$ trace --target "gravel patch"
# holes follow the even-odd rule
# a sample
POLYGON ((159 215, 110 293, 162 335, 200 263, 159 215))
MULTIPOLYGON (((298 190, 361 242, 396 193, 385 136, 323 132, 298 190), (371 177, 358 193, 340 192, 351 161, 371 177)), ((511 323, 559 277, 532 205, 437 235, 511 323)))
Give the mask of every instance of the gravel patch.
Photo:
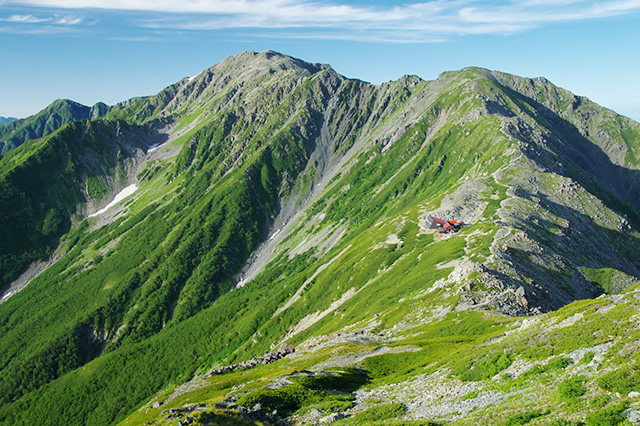
POLYGON ((369 408, 374 405, 370 401, 374 400, 404 403, 408 409, 404 419, 411 420, 429 419, 442 420, 453 420, 467 416, 471 411, 498 403, 510 395, 499 391, 482 391, 479 384, 474 382, 464 382, 447 377, 447 372, 439 371, 429 375, 422 375, 410 380, 395 384, 384 385, 374 389, 358 391, 356 393, 356 406, 351 414, 369 408))

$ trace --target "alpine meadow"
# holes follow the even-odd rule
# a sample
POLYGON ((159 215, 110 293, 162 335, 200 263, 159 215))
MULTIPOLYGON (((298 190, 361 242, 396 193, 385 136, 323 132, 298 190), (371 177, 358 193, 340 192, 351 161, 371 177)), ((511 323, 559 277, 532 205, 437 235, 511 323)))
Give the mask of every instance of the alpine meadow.
POLYGON ((192 78, 184 78, 155 95, 89 107, 60 99, 37 115, 0 125, 0 419, 2 425, 374 425, 632 425, 640 421, 640 124, 540 78, 529 79, 476 67, 443 73, 431 82, 412 75, 378 85, 344 77, 327 65, 311 63, 271 51, 235 54, 192 78))

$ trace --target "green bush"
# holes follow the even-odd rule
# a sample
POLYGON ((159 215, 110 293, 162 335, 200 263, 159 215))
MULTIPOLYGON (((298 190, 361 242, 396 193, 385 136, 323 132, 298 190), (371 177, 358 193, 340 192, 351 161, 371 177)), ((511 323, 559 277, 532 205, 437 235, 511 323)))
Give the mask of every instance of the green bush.
POLYGON ((589 407, 597 409, 601 408, 605 406, 611 401, 611 397, 607 395, 597 395, 589 400, 589 407))
POLYGON ((626 395, 630 392, 640 390, 640 370, 637 363, 636 365, 629 367, 624 367, 610 372, 600 377, 597 384, 604 390, 612 392, 617 392, 626 395))
POLYGON ((563 369, 572 364, 573 362, 570 358, 564 357, 559 357, 549 362, 546 367, 545 371, 547 371, 563 369))
POLYGON ((371 374, 375 378, 387 376, 395 374, 402 374, 414 369, 422 365, 422 358, 424 358, 424 354, 413 352, 405 352, 403 353, 395 353, 385 354, 367 358, 364 361, 364 366, 371 374))
POLYGON ((335 374, 326 374, 302 376, 292 377, 291 380, 309 389, 314 389, 318 390, 329 389, 344 392, 352 392, 369 382, 369 377, 366 371, 353 368, 346 368, 335 374))
POLYGON ((586 391, 584 384, 586 378, 582 376, 574 376, 560 383, 558 387, 558 393, 562 398, 567 399, 577 398, 584 395, 586 391))
POLYGON ((369 380, 366 372, 351 367, 335 374, 308 375, 292 377, 293 384, 277 389, 262 389, 243 395, 238 400, 236 404, 247 407, 252 407, 259 403, 268 411, 277 410, 282 413, 292 413, 302 408, 314 405, 314 408, 321 410, 344 411, 352 407, 354 398, 351 394, 346 394, 342 392, 353 392, 369 380))
POLYGON ((372 424, 375 422, 399 417, 405 414, 405 406, 401 403, 394 403, 390 404, 386 404, 373 407, 357 414, 349 419, 349 423, 355 422, 355 424, 372 424))
POLYGON ((295 384, 276 389, 262 389, 240 396, 237 401, 237 405, 244 406, 250 408, 260 403, 265 411, 271 411, 276 410, 281 413, 291 413, 299 409, 304 406, 321 401, 321 392, 308 389, 298 384, 295 384))
POLYGON ((508 417, 505 421, 501 423, 501 426, 514 426, 523 425, 528 423, 537 418, 547 414, 547 412, 540 409, 535 409, 537 410, 533 410, 514 414, 508 417))
POLYGON ((410 421, 387 421, 370 423, 369 426, 442 426, 442 424, 437 422, 429 421, 415 420, 410 421))
POLYGON ((525 378, 527 378, 539 375, 545 373, 549 371, 557 370, 566 368, 566 367, 574 362, 571 359, 564 357, 554 359, 545 365, 536 365, 522 375, 525 378))
POLYGON ((586 353, 585 353, 580 362, 582 364, 587 364, 591 362, 595 356, 595 353, 593 352, 588 352, 586 353))
POLYGON ((623 413, 625 406, 620 404, 614 406, 601 409, 587 414, 585 421, 585 426, 617 426, 625 421, 625 417, 623 413))
POLYGON ((489 379, 510 366, 513 362, 512 355, 506 352, 498 352, 476 362, 470 362, 459 365, 454 369, 454 374, 458 375, 461 380, 466 381, 477 381, 489 379))
POLYGON ((547 425, 548 426, 578 426, 582 424, 581 422, 573 421, 561 418, 555 418, 550 421, 547 425))
POLYGON ((353 401, 328 400, 329 401, 324 401, 313 405, 315 406, 312 407, 320 411, 343 412, 353 407, 354 405, 353 401))

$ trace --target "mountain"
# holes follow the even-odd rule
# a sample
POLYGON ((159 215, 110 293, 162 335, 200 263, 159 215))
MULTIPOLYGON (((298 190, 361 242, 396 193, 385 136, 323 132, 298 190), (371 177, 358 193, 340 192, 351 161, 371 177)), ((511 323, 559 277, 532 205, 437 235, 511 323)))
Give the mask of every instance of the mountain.
POLYGON ((4 155, 10 150, 15 148, 23 143, 27 140, 40 138, 49 135, 70 121, 87 120, 100 117, 104 115, 109 111, 110 107, 103 103, 98 103, 92 107, 85 106, 81 104, 68 100, 59 100, 55 101, 44 110, 32 116, 22 119, 16 119, 0 123, 0 155, 4 155))
POLYGON ((0 125, 3 125, 11 122, 17 120, 17 118, 13 117, 6 117, 0 116, 0 125))
POLYGON ((271 51, 241 53, 149 97, 121 102, 100 119, 70 122, 44 138, 26 142, 0 159, 0 268, 4 293, 0 314, 0 424, 95 424, 263 424, 339 422, 346 424, 492 424, 616 424, 638 415, 637 296, 640 267, 639 203, 640 125, 539 78, 529 79, 474 67, 444 73, 431 82, 412 75, 380 85, 345 78, 326 65, 309 63, 271 51), (458 232, 441 234, 427 228, 429 216, 466 222, 458 232))

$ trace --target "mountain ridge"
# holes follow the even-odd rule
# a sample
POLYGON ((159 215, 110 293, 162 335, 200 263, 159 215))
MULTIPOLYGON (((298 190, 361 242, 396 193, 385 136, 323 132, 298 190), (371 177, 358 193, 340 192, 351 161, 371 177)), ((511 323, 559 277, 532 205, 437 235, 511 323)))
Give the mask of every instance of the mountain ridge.
MULTIPOLYGON (((473 67, 445 73, 432 82, 411 75, 379 86, 343 77, 328 67, 269 52, 243 52, 152 96, 119 103, 98 120, 70 123, 43 139, 22 144, 0 160, 5 227, 27 216, 26 236, 56 238, 60 260, 0 305, 2 367, 0 422, 53 424, 63 415, 70 424, 112 424, 124 419, 168 386, 177 385, 218 365, 250 359, 285 342, 304 346, 357 327, 401 342, 407 334, 444 320, 512 322, 511 316, 550 313, 575 300, 630 291, 640 276, 637 208, 639 125, 539 79, 526 79, 473 67), (18 166, 27 175, 66 157, 52 182, 42 181, 43 197, 14 179, 18 166), (429 214, 469 223, 459 233, 440 235, 425 229, 429 214), (87 217, 132 182, 139 187, 134 194, 98 217, 87 217), (125 380, 138 385, 122 397, 125 380), (94 181, 88 178, 95 165, 101 165, 94 181), (38 315, 33 319, 23 308, 28 304, 38 315), (23 204, 12 217, 15 198, 23 204), (100 409, 89 410, 100 399, 100 409), (77 194, 67 201, 60 195, 77 194)), ((364 362, 377 387, 393 377, 364 362)), ((17 237, 4 246, 6 256, 15 256, 17 237)))
POLYGON ((30 139, 36 139, 49 135, 67 123, 72 121, 87 120, 100 117, 104 115, 109 111, 110 107, 101 102, 97 103, 91 107, 85 106, 77 102, 66 99, 59 99, 54 101, 47 107, 38 113, 23 119, 16 119, 0 127, 0 155, 4 155, 10 150, 15 148, 30 139))
POLYGON ((16 120, 18 119, 15 117, 6 117, 0 116, 0 125, 8 124, 9 123, 16 120))

